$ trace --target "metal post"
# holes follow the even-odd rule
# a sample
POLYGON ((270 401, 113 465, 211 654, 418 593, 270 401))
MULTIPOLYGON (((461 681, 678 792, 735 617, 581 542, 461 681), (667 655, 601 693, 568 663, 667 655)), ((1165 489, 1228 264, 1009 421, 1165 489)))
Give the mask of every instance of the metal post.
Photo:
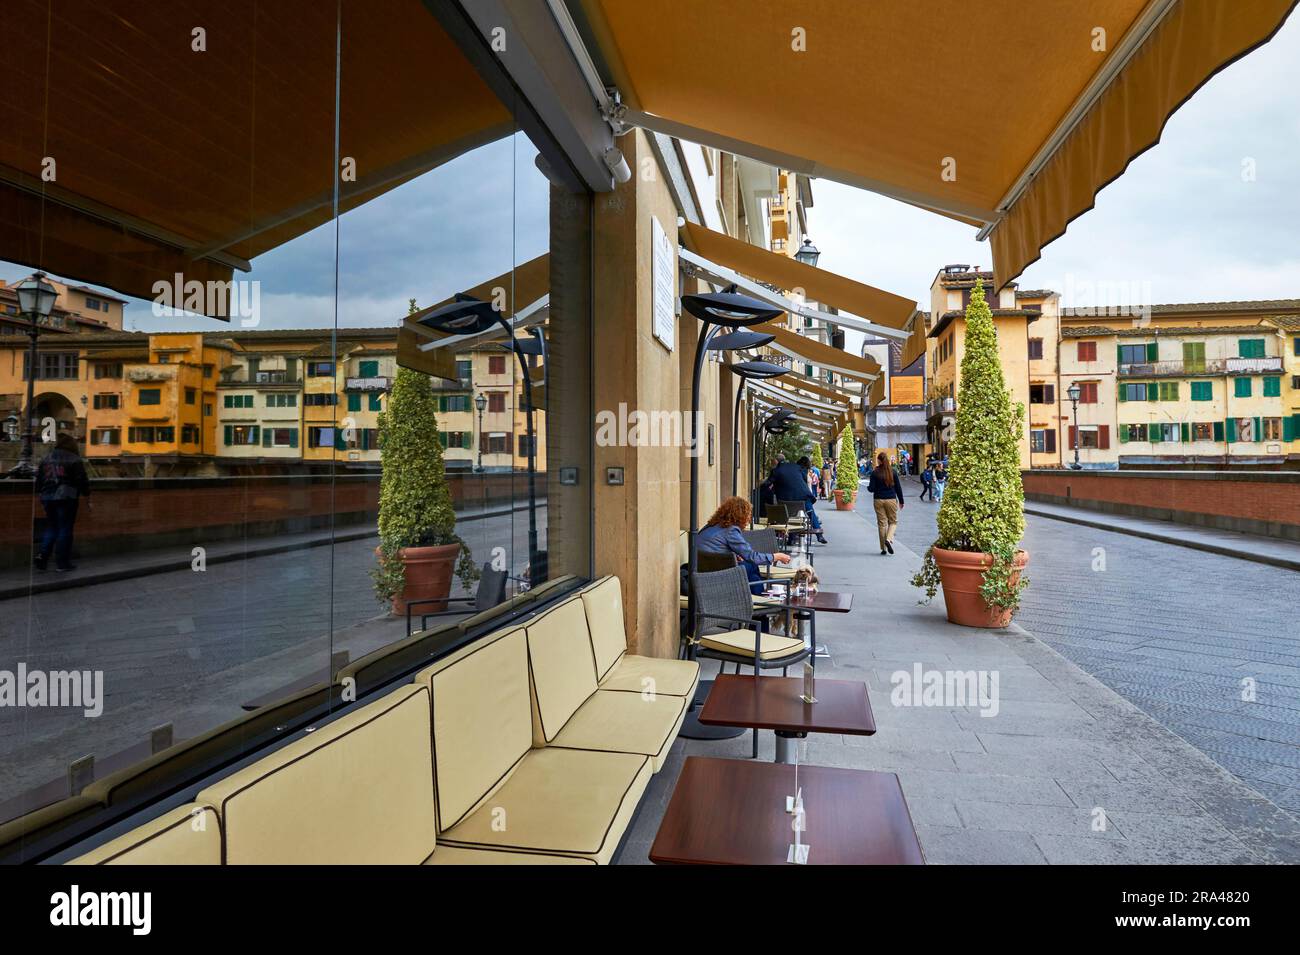
POLYGON ((1079 424, 1077 410, 1078 403, 1077 399, 1072 399, 1072 413, 1075 433, 1074 440, 1074 461, 1070 469, 1077 470, 1081 470, 1080 455, 1081 431, 1079 424))
POLYGON ((738 481, 740 464, 739 460, 741 448, 739 430, 741 401, 746 384, 744 376, 739 376, 734 405, 733 418, 733 477, 731 495, 736 497, 738 493, 738 481))
POLYGON ((38 369, 38 347, 39 327, 37 314, 33 312, 29 316, 31 324, 28 333, 30 340, 28 355, 28 371, 27 380, 24 437, 19 462, 10 474, 16 477, 28 477, 34 473, 33 460, 33 443, 35 424, 34 385, 38 369))

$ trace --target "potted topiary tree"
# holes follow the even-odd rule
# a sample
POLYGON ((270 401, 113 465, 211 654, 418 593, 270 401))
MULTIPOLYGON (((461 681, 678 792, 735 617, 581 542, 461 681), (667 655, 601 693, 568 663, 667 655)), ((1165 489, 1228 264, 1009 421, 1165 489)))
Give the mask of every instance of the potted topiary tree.
POLYGON ((998 357, 996 329, 981 284, 977 282, 966 311, 965 353, 961 365, 961 382, 954 433, 949 452, 948 479, 938 515, 938 539, 926 552, 922 567, 911 583, 925 590, 927 604, 942 585, 948 621, 968 627, 1000 628, 1008 625, 1028 581, 1021 576, 1029 555, 1018 547, 1024 527, 1019 445, 1023 430, 1023 405, 1011 403, 998 357))
MULTIPOLYGON (((407 601, 444 599, 449 596, 453 572, 469 587, 478 577, 469 548, 454 532, 456 518, 446 480, 442 447, 439 441, 435 399, 429 375, 399 366, 385 406, 377 417, 382 466, 378 524, 380 544, 376 551, 378 566, 371 572, 379 602, 391 605, 394 614, 405 614, 407 601)), ((423 608, 432 613, 445 608, 447 604, 433 604, 423 608)), ((411 299, 410 312, 416 311, 415 301, 411 299)))
POLYGON ((840 436, 834 495, 837 510, 853 510, 859 482, 855 445, 850 428, 846 426, 840 436))

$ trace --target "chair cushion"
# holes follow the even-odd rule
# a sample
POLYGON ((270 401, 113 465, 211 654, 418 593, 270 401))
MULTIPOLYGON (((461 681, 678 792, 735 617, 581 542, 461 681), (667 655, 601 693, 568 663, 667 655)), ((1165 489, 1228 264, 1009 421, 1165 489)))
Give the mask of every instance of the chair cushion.
MULTIPOLYGON (((700 645, 709 649, 751 659, 753 658, 756 632, 750 629, 742 629, 733 631, 705 636, 700 639, 700 645)), ((764 660, 784 658, 805 649, 805 643, 800 639, 771 634, 763 634, 759 656, 764 660)))
POLYGON ((432 696, 432 724, 437 811, 440 831, 455 824, 503 779, 532 746, 532 728, 525 630, 517 628, 473 643, 418 675, 415 680, 428 686, 432 696))
POLYGON ((600 689, 631 691, 638 693, 649 691, 659 694, 677 696, 692 696, 699 679, 699 664, 694 661, 658 658, 629 654, 625 654, 611 670, 600 685, 600 689))
POLYGON ((176 808, 68 862, 73 865, 221 865, 222 842, 220 822, 215 809, 211 805, 188 804, 176 808))
POLYGON ((652 772, 648 756, 550 747, 531 750, 500 788, 463 821, 439 837, 439 852, 444 845, 562 853, 581 856, 603 864, 609 861, 629 823, 652 772))
POLYGON ((425 861, 424 865, 596 865, 594 860, 582 857, 486 849, 465 848, 443 845, 438 848, 429 859, 425 861))
POLYGON ((408 685, 354 710, 201 791, 196 801, 217 807, 225 834, 225 864, 419 864, 431 854, 436 843, 428 687, 408 685))
POLYGON ((626 651, 626 640, 621 585, 617 577, 609 576, 582 592, 581 598, 586 614, 596 666, 597 679, 603 679, 626 651))
POLYGON ((568 599, 527 626, 528 655, 532 679, 535 712, 533 743, 539 746, 551 741, 573 714, 597 688, 595 662, 583 602, 577 597, 568 599))
POLYGON ((556 747, 609 752, 631 753, 651 757, 653 771, 658 773, 683 720, 689 700, 684 697, 661 694, 643 694, 637 691, 597 690, 578 710, 550 744, 556 747))

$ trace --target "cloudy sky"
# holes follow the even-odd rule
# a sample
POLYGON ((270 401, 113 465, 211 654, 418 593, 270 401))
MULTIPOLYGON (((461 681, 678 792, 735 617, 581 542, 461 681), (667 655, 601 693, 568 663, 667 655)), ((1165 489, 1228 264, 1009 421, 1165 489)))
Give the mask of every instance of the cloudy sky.
MULTIPOLYGON (((1172 118, 1160 144, 1135 161, 1124 176, 1099 194, 1096 208, 1076 221, 1020 279, 1021 287, 1061 290, 1065 305, 1097 304, 1086 296, 1103 284, 1129 304, 1300 297, 1300 80, 1300 16, 1294 16, 1272 42, 1217 76, 1172 118)), ((412 296, 425 306, 545 252, 547 239, 547 185, 533 163, 535 149, 519 134, 472 152, 342 217, 338 230, 338 326, 396 324, 412 296)), ((928 288, 936 271, 947 262, 990 266, 991 252, 969 227, 869 193, 821 180, 815 183, 809 233, 823 251, 820 266, 928 303, 928 288)), ((260 281, 262 327, 329 327, 335 324, 335 230, 330 224, 259 258, 248 278, 260 281)), ((147 303, 134 303, 128 310, 128 328, 225 327, 210 320, 153 319, 147 303)), ((0 262, 0 278, 14 280, 28 271, 0 262)))

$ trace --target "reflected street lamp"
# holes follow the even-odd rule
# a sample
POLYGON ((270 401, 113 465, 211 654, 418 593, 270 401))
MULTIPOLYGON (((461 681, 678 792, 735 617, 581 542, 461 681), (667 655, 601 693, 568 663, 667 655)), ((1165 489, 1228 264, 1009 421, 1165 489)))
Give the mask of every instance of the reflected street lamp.
POLYGON ((483 468, 482 460, 483 420, 483 416, 487 403, 487 396, 481 392, 474 397, 474 402, 478 415, 478 429, 476 438, 477 454, 477 459, 476 472, 482 472, 483 468))
POLYGON ((1072 404, 1072 416, 1074 431, 1074 460, 1070 467, 1074 470, 1081 470, 1079 451, 1081 440, 1081 432, 1079 426, 1077 407, 1081 394, 1081 389, 1077 383, 1072 383, 1067 390, 1067 396, 1072 404))
POLYGON ((812 243, 810 239, 805 238, 799 250, 795 253, 794 258, 798 261, 809 266, 816 267, 821 253, 819 249, 812 243))
POLYGON ((10 478, 31 479, 36 472, 32 464, 34 431, 36 426, 34 399, 34 388, 38 367, 38 342, 41 326, 47 323, 58 294, 56 288, 47 281, 44 273, 39 271, 15 286, 18 298, 20 312, 28 317, 30 324, 27 333, 30 339, 27 367, 27 387, 23 446, 18 464, 8 473, 10 478))

